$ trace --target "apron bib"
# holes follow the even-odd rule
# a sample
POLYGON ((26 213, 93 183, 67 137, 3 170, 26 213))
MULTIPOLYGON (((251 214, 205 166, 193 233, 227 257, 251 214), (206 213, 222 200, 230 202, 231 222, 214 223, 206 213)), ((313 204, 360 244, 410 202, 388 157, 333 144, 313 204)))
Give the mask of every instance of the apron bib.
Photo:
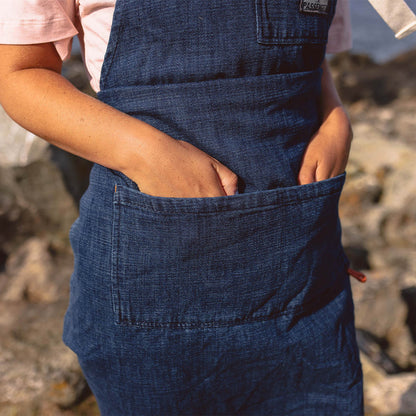
POLYGON ((319 125, 320 65, 324 57, 328 28, 336 6, 333 0, 291 1, 266 0, 240 1, 212 0, 209 6, 199 0, 117 0, 108 48, 102 71, 100 99, 123 112, 147 122, 175 138, 188 141, 229 167, 239 176, 239 195, 227 197, 205 198, 168 198, 145 195, 127 176, 95 164, 88 189, 82 199, 79 218, 70 231, 76 267, 71 280, 71 298, 65 321, 64 340, 76 353, 104 416, 155 415, 362 415, 362 378, 355 338, 352 301, 338 215, 338 202, 345 175, 298 187, 297 174, 306 145, 319 125))

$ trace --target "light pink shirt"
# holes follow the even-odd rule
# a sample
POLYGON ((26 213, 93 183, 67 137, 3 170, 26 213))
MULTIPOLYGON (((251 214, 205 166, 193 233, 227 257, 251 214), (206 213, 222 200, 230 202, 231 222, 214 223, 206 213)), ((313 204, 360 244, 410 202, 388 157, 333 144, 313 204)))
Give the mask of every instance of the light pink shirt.
MULTIPOLYGON (((73 37, 78 33, 87 71, 94 91, 99 91, 99 80, 103 61, 110 33, 114 8, 116 0, 0 0, 0 43, 7 44, 28 44, 53 42, 62 60, 69 58, 73 37)), ((330 29, 327 52, 333 54, 351 48, 351 32, 349 6, 349 0, 338 0, 336 14, 330 29)))

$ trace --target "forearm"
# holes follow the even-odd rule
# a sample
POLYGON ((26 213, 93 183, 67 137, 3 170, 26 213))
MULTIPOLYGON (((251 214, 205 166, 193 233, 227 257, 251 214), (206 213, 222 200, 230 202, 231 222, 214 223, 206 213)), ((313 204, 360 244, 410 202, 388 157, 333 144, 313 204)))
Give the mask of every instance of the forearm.
POLYGON ((5 109, 13 119, 24 127, 57 146, 77 155, 110 168, 123 171, 134 153, 138 165, 141 158, 149 149, 143 149, 153 140, 157 140, 159 131, 102 103, 96 99, 81 93, 59 74, 49 69, 34 68, 15 71, 7 75, 1 85, 0 99, 5 109))
POLYGON ((323 122, 329 122, 334 125, 334 128, 341 130, 339 133, 345 135, 352 136, 352 131, 349 119, 335 86, 331 73, 328 61, 325 59, 322 65, 321 91, 320 108, 323 122))
POLYGON ((52 44, 40 44, 38 45, 0 45, 0 102, 13 119, 24 127, 53 144, 72 153, 109 168, 120 171, 136 182, 141 190, 152 195, 172 197, 208 197, 234 194, 237 186, 237 176, 219 162, 190 144, 171 137, 148 124, 123 113, 95 99, 80 92, 60 75, 61 62, 52 44))
POLYGON ((323 112, 327 112, 334 108, 342 105, 341 100, 339 96, 335 86, 327 59, 324 60, 321 66, 322 72, 321 84, 322 86, 321 104, 323 112))

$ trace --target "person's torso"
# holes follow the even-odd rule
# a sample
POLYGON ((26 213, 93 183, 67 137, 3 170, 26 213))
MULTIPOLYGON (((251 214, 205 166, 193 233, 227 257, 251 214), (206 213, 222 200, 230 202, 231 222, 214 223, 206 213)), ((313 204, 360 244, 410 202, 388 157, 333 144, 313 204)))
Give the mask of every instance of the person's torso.
POLYGON ((116 5, 112 29, 101 77, 101 90, 99 98, 116 108, 148 123, 177 139, 188 141, 217 159, 234 171, 240 178, 240 191, 248 192, 297 185, 297 174, 305 147, 319 125, 320 65, 324 57, 329 26, 335 9, 335 0, 319 0, 282 2, 275 0, 238 1, 212 0, 208 6, 201 0, 173 0, 166 4, 158 0, 119 0, 116 5))

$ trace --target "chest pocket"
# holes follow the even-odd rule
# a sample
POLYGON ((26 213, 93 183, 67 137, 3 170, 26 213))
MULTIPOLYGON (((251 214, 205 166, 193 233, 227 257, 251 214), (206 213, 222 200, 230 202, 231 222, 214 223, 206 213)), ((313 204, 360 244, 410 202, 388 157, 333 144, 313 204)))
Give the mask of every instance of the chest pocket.
POLYGON ((325 44, 327 41, 329 27, 335 12, 336 0, 256 0, 257 40, 260 44, 275 45, 325 44))

